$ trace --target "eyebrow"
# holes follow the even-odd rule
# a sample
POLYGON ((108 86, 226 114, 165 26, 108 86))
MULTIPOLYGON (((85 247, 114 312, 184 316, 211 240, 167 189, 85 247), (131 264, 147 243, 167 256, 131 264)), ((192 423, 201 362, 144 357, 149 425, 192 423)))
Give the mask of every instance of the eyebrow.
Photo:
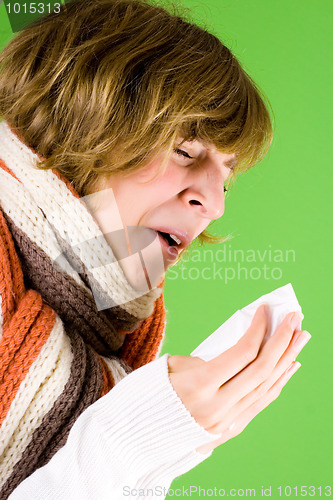
MULTIPOLYGON (((237 165, 238 161, 234 158, 235 159, 231 159, 224 162, 224 165, 231 170, 233 170, 237 165)), ((187 143, 192 141, 188 141, 184 139, 176 146, 178 147, 184 145, 184 143, 187 143)), ((207 149, 208 150, 209 148, 203 144, 207 149)))

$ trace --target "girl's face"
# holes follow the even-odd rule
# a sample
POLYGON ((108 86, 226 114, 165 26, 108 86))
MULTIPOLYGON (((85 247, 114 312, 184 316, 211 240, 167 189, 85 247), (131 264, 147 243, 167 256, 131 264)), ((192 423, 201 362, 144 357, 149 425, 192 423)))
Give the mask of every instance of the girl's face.
POLYGON ((157 156, 148 166, 127 176, 116 174, 108 176, 107 185, 101 191, 95 190, 86 197, 85 201, 111 246, 127 278, 134 288, 141 290, 156 286, 163 276, 166 269, 172 265, 178 256, 208 225, 212 220, 220 218, 224 212, 224 187, 235 162, 234 155, 221 153, 197 140, 180 144, 180 139, 163 172, 155 177, 164 155, 157 156))

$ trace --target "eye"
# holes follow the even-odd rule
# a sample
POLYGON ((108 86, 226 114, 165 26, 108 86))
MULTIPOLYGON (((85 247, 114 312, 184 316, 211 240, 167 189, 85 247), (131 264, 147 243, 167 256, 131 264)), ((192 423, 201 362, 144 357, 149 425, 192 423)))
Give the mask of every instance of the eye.
POLYGON ((193 159, 193 157, 192 157, 185 151, 181 149, 177 148, 175 148, 174 151, 177 155, 181 156, 188 159, 193 159))
POLYGON ((228 191, 228 190, 224 185, 224 193, 228 191))

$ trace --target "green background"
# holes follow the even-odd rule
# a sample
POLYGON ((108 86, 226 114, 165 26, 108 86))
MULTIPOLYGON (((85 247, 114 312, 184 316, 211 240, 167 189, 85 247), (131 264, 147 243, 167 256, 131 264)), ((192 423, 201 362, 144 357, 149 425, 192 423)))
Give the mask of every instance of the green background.
MULTIPOLYGON (((302 327, 312 333, 312 339, 297 358, 303 365, 283 390, 279 398, 254 419, 240 435, 214 450, 212 457, 173 482, 170 488, 217 488, 241 490, 235 496, 251 496, 244 490, 252 488, 256 490, 256 498, 262 496, 261 489, 271 487, 271 498, 280 498, 278 487, 282 487, 281 498, 301 496, 300 486, 323 487, 321 496, 325 496, 325 485, 333 485, 333 445, 332 418, 333 414, 332 325, 332 187, 332 127, 333 52, 332 48, 333 4, 330 0, 315 1, 293 0, 183 0, 183 5, 190 8, 194 20, 211 28, 234 53, 268 98, 274 111, 274 139, 268 154, 261 163, 239 178, 227 195, 225 214, 210 227, 215 234, 234 236, 228 243, 194 249, 185 263, 176 265, 170 272, 165 285, 165 299, 167 311, 167 330, 162 353, 187 355, 238 309, 280 286, 291 282, 305 316, 302 327), (225 260, 222 253, 223 247, 227 250, 225 260)), ((0 49, 14 36, 3 2, 0 6, 0 49)), ((197 493, 190 498, 203 498, 197 493)), ((314 497, 320 497, 318 488, 314 497)))

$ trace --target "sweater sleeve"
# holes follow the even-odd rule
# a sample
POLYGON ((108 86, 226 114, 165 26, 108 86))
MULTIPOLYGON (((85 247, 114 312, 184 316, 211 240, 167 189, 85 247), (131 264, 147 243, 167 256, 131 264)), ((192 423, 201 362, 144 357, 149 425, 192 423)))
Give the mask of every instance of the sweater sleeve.
POLYGON ((101 500, 125 498, 133 490, 147 491, 146 498, 154 498, 148 490, 153 488, 156 492, 156 498, 164 498, 168 488, 174 478, 188 471, 211 454, 201 454, 194 450, 199 446, 217 439, 218 435, 209 433, 197 423, 175 392, 169 380, 167 361, 169 355, 165 354, 158 359, 143 366, 125 377, 108 393, 83 412, 70 431, 67 443, 56 453, 48 464, 37 470, 17 487, 9 498, 13 500, 67 500, 68 498, 80 500, 95 498, 101 500))

